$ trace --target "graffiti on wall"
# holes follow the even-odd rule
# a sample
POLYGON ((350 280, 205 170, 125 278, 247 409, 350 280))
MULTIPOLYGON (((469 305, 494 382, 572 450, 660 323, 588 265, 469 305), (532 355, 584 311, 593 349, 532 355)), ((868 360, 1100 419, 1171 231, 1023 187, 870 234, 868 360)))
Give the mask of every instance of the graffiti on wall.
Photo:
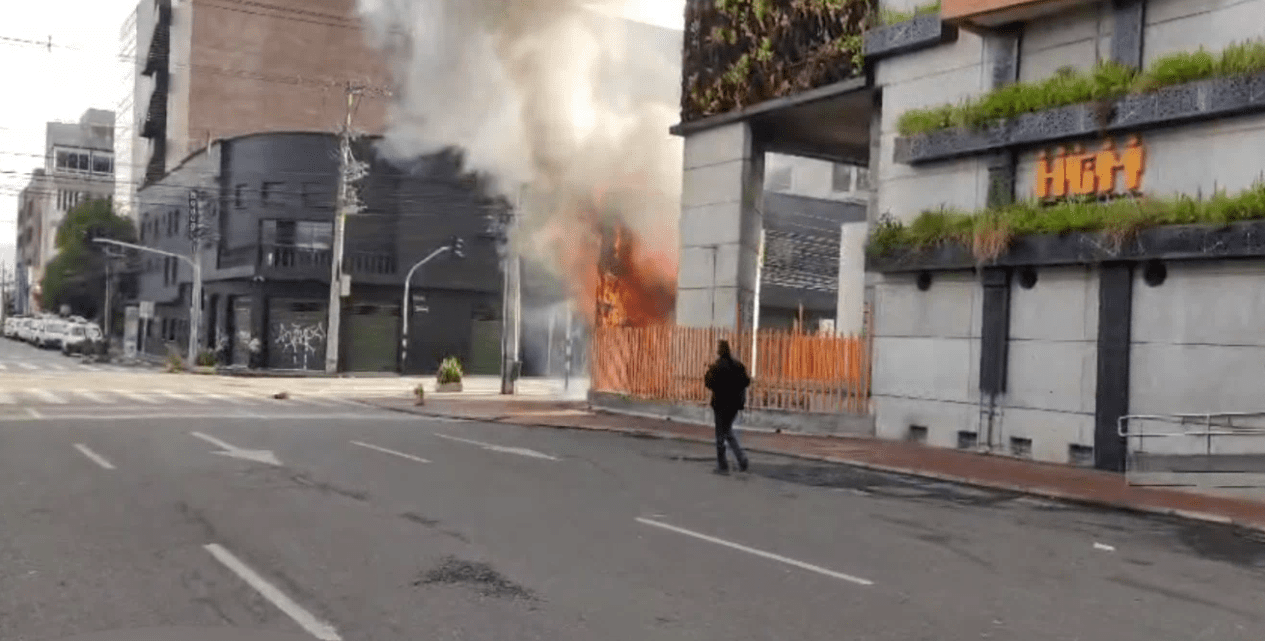
POLYGON ((326 334, 325 329, 322 323, 307 325, 295 322, 289 323, 278 323, 274 326, 272 334, 280 356, 289 360, 296 369, 308 369, 310 363, 317 363, 323 356, 326 334))

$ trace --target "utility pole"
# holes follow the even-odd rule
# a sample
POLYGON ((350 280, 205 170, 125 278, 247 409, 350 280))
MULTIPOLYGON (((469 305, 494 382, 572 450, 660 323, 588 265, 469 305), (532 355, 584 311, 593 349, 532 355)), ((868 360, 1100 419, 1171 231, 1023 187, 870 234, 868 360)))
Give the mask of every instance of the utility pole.
POLYGON ((331 263, 331 277, 328 308, 328 327, 326 345, 325 371, 330 374, 337 373, 339 365, 342 296, 350 293, 350 283, 346 283, 343 269, 346 225, 346 217, 358 212, 359 202, 352 185, 363 176, 364 166, 355 159, 352 149, 352 121, 356 98, 362 90, 348 83, 346 119, 340 135, 339 170, 331 263))
POLYGON ((506 257, 503 264, 504 278, 503 284, 502 331, 502 377, 501 394, 510 395, 515 393, 517 370, 519 366, 520 339, 521 289, 521 259, 515 248, 512 236, 521 212, 524 186, 519 186, 517 191, 515 205, 511 220, 506 232, 506 257))

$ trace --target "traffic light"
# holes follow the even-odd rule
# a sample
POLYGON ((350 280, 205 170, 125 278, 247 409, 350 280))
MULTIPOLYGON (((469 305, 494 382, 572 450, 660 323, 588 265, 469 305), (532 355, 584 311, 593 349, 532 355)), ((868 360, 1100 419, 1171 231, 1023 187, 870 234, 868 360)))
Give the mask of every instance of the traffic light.
POLYGON ((451 241, 450 246, 453 255, 458 258, 465 258, 464 247, 464 239, 459 236, 454 236, 451 241))

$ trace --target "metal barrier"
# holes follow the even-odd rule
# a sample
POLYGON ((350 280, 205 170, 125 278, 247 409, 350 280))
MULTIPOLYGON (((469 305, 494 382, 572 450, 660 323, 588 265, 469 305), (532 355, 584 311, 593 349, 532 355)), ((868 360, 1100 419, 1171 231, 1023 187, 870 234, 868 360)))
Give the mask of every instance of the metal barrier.
MULTIPOLYGON (((1119 417, 1117 428, 1118 434, 1126 440, 1126 472, 1133 470, 1136 455, 1157 454, 1175 454, 1171 452, 1152 452, 1147 449, 1147 439, 1184 437, 1190 439, 1201 438, 1203 442, 1203 452, 1183 452, 1179 454, 1214 456, 1213 443, 1215 437, 1265 436, 1265 411, 1247 412, 1222 412, 1171 414, 1136 414, 1119 417), (1149 422, 1176 425, 1180 430, 1154 433, 1149 433, 1143 428, 1149 422), (1262 419, 1262 425, 1243 425, 1242 422, 1253 418, 1262 419), (1237 419, 1241 424, 1235 425, 1237 419)), ((1261 449, 1260 455, 1265 455, 1265 448, 1261 449)))

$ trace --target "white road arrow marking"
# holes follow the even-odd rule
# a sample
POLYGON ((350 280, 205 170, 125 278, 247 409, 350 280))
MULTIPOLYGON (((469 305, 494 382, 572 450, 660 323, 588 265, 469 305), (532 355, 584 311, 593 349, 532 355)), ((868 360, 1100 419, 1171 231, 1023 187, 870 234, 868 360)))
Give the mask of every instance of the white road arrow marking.
POLYGON ((556 457, 533 450, 525 448, 503 446, 492 444, 436 433, 435 436, 446 439, 478 446, 489 451, 512 454, 534 458, 555 461, 560 460, 556 457))
POLYGON ((216 454, 278 466, 283 465, 271 450, 251 450, 239 448, 212 436, 199 432, 191 432, 190 435, 205 441, 224 450, 216 453, 216 454))

